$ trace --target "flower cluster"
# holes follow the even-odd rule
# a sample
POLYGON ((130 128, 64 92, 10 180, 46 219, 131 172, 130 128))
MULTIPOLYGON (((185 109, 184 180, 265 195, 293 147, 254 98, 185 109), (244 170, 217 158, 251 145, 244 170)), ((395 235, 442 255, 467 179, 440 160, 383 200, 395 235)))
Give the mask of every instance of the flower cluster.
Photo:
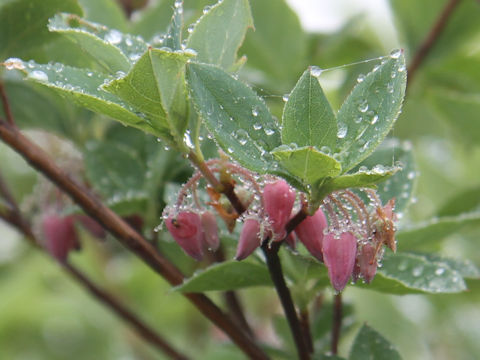
POLYGON ((202 260, 206 249, 214 251, 220 246, 219 232, 215 215, 204 207, 211 206, 224 221, 231 232, 238 221, 243 221, 243 226, 240 233, 235 259, 242 260, 252 254, 264 241, 271 242, 285 241, 294 250, 298 239, 311 254, 327 267, 330 280, 336 291, 341 291, 351 278, 354 282, 360 278, 369 283, 374 277, 383 254, 383 244, 392 250, 396 251, 395 230, 394 198, 384 206, 375 191, 371 189, 345 190, 333 192, 326 197, 320 207, 311 216, 307 216, 289 235, 286 230, 286 225, 302 205, 306 206, 303 194, 298 195, 286 181, 271 176, 261 179, 235 164, 213 160, 208 163, 212 172, 220 172, 222 176, 235 185, 239 197, 247 209, 244 214, 237 214, 229 202, 207 185, 207 192, 211 201, 200 201, 197 189, 203 177, 197 172, 183 187, 174 206, 165 208, 164 217, 167 228, 175 240, 187 254, 197 260, 202 260))

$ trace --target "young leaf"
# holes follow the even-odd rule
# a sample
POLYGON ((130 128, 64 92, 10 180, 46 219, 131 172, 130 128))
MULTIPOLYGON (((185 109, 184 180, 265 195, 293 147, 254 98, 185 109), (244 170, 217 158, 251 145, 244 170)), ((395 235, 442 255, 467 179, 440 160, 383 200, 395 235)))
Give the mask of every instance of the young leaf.
POLYGON ((116 95, 136 108, 147 116, 153 126, 162 129, 167 128, 176 139, 176 143, 181 143, 188 118, 187 113, 186 89, 184 77, 185 65, 191 55, 183 52, 175 53, 158 49, 149 49, 135 64, 127 76, 115 80, 104 86, 104 89, 116 95))
POLYGON ((480 212, 476 211, 477 212, 466 213, 455 216, 449 216, 438 218, 434 218, 428 221, 414 225, 410 227, 402 229, 396 234, 399 248, 403 250, 411 249, 416 250, 435 249, 439 247, 443 239, 464 227, 472 224, 476 225, 480 224, 480 212))
POLYGON ((119 71, 123 72, 127 72, 132 64, 134 64, 147 49, 147 45, 141 38, 126 34, 114 29, 110 29, 103 25, 87 21, 71 14, 60 14, 50 19, 48 27, 50 31, 60 33, 72 41, 84 51, 88 53, 100 66, 107 73, 114 74, 119 71))
POLYGON ((391 343, 379 333, 367 325, 364 324, 357 335, 350 351, 349 360, 401 360, 401 356, 391 343))
POLYGON ((265 266, 260 265, 244 261, 240 262, 232 260, 213 265, 205 270, 198 273, 192 277, 184 281, 182 285, 175 287, 175 291, 188 292, 223 291, 233 290, 253 286, 272 286, 270 276, 265 266))
POLYGON ((46 27, 47 20, 56 13, 60 11, 64 11, 82 15, 82 10, 76 0, 44 0, 40 1, 22 0, 17 0, 9 3, 1 7, 0 16, 0 61, 4 59, 8 56, 19 56, 26 53, 35 47, 43 44, 55 38, 55 36, 49 33, 46 27))
POLYGON ((236 61, 237 51, 243 41, 248 27, 253 27, 253 21, 248 0, 224 0, 219 2, 215 5, 202 16, 195 25, 187 41, 187 47, 198 51, 198 61, 210 64, 218 65, 227 70, 231 68, 236 61))
POLYGON ((292 143, 299 147, 306 146, 314 146, 320 150, 327 148, 329 152, 336 150, 337 132, 336 118, 326 98, 320 85, 318 77, 314 76, 315 68, 309 68, 303 74, 292 91, 284 108, 282 122, 282 143, 288 145, 292 143))
POLYGON ((341 107, 337 115, 338 129, 338 147, 342 161, 342 168, 345 173, 368 156, 381 143, 392 127, 399 114, 405 92, 406 80, 405 59, 402 51, 396 49, 389 58, 362 79, 360 83, 356 85, 341 107))
POLYGON ((357 286, 363 287, 367 289, 393 294, 436 293, 456 293, 464 291, 467 289, 464 281, 460 273, 450 267, 447 263, 443 262, 432 261, 426 257, 418 254, 400 252, 393 255, 387 253, 382 261, 382 267, 378 270, 377 274, 371 284, 363 284, 357 283, 357 286))
POLYGON ((271 152, 281 165, 293 175, 301 179, 307 184, 313 185, 327 177, 333 177, 339 174, 341 170, 340 163, 332 157, 317 150, 316 148, 309 146, 293 149, 285 148, 282 146, 271 152))
POLYGON ((183 3, 179 3, 179 5, 175 4, 174 13, 173 13, 167 32, 164 37, 162 45, 173 50, 182 50, 182 41, 183 19, 183 3))
POLYGON ((138 113, 132 108, 112 94, 107 93, 100 88, 105 79, 103 74, 88 70, 74 68, 57 63, 55 64, 36 64, 34 61, 24 62, 18 59, 11 59, 6 61, 4 65, 8 69, 15 69, 19 70, 27 76, 26 79, 35 83, 51 88, 61 95, 73 101, 79 105, 95 112, 109 116, 129 126, 135 127, 160 137, 169 136, 166 129, 155 129, 151 127, 148 121, 143 114, 138 113))
POLYGON ((275 168, 275 164, 267 157, 271 156, 269 152, 280 145, 280 133, 277 124, 263 101, 257 96, 253 90, 243 83, 237 80, 219 68, 210 65, 190 63, 187 67, 187 78, 190 94, 201 117, 209 132, 213 134, 220 147, 236 160, 244 166, 256 172, 263 173, 275 168))
POLYGON ((395 197, 395 213, 399 214, 405 211, 412 199, 415 186, 415 182, 417 175, 415 165, 415 161, 412 150, 412 144, 408 142, 401 143, 398 139, 391 138, 386 140, 367 158, 358 165, 355 169, 359 169, 363 167, 373 168, 379 164, 385 166, 394 164, 400 166, 394 174, 388 178, 378 186, 377 193, 384 204, 385 202, 395 197))

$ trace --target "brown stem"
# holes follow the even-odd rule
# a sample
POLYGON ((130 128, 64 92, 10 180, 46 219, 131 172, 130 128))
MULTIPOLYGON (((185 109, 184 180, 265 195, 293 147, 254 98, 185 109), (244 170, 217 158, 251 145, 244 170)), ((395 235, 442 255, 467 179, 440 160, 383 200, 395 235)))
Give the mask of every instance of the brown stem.
POLYGON ((428 55, 437 40, 443 31, 447 24, 453 12, 461 0, 449 0, 446 4, 442 11, 439 15, 430 31, 426 37, 417 50, 408 68, 408 79, 407 83, 410 84, 413 79, 416 72, 428 55))
MULTIPOLYGON (((93 297, 104 305, 108 309, 113 312, 131 326, 141 338, 157 348, 173 359, 184 360, 188 360, 187 356, 182 354, 176 350, 154 330, 145 324, 131 311, 126 307, 116 298, 95 284, 77 269, 72 265, 65 262, 59 263, 67 273, 90 293, 93 297)), ((30 243, 39 250, 38 243, 30 227, 20 213, 13 210, 8 214, 0 214, 1 218, 21 232, 30 243)), ((8 188, 2 187, 1 195, 5 195, 4 189, 9 194, 8 188)), ((18 210, 18 205, 15 203, 11 205, 18 210)), ((0 183, 4 182, 0 175, 0 183)))
MULTIPOLYGON (((182 273, 171 263, 155 250, 153 246, 121 218, 102 203, 85 188, 69 177, 67 173, 58 168, 49 156, 40 148, 24 136, 15 128, 0 119, 0 138, 19 154, 36 169, 41 172, 66 193, 89 215, 93 217, 123 245, 142 259, 154 270, 174 286, 181 284, 184 278, 182 273)), ((205 316, 226 333, 239 348, 252 359, 268 359, 267 355, 248 336, 244 331, 237 327, 230 317, 225 314, 205 295, 196 293, 186 293, 185 295, 205 316)))
POLYGON ((314 349, 313 347, 313 343, 311 333, 309 315, 308 309, 304 309, 304 310, 300 312, 300 322, 307 346, 310 353, 313 353, 314 349))
POLYGON ((340 292, 334 296, 333 318, 332 329, 331 349, 331 353, 335 355, 338 353, 338 346, 340 335, 341 328, 342 324, 342 296, 340 292))
POLYGON ((299 359, 304 360, 310 359, 310 354, 306 339, 301 327, 291 294, 285 281, 281 264, 278 254, 281 244, 281 242, 273 242, 270 247, 268 239, 266 239, 262 244, 262 250, 265 256, 271 279, 275 287, 283 308, 286 317, 296 346, 299 359))
POLYGON ((6 118, 10 125, 14 126, 15 124, 14 119, 5 89, 3 82, 0 81, 0 95, 1 101, 4 111, 6 118))

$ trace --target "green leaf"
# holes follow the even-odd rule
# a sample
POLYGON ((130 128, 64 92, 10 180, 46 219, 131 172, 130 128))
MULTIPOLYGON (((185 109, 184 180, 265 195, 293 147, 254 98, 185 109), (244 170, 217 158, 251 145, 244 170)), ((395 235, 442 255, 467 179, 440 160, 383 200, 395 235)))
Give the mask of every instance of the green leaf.
POLYGON ((430 250, 438 248, 442 242, 443 239, 464 227, 470 225, 476 225, 480 224, 480 212, 474 212, 470 213, 466 213, 455 216, 448 216, 439 218, 435 218, 403 229, 397 232, 396 237, 399 249, 404 250, 410 249, 417 250, 430 250))
POLYGON ((338 144, 343 172, 348 171, 372 153, 377 146, 381 143, 391 129, 400 112, 405 92, 406 82, 405 60, 402 52, 398 50, 393 52, 391 56, 367 75, 361 82, 356 85, 341 107, 337 115, 338 129, 338 144))
POLYGON ((364 323, 357 335, 350 351, 349 360, 401 360, 401 356, 391 343, 379 333, 364 323))
POLYGON ((418 254, 400 252, 395 254, 385 254, 381 267, 371 284, 362 284, 358 283, 357 286, 372 290, 393 294, 438 293, 456 293, 464 291, 467 289, 464 281, 460 273, 450 267, 447 263, 443 262, 432 261, 426 257, 418 254))
POLYGON ((282 146, 271 152, 278 161, 279 161, 281 165, 293 175, 301 179, 306 183, 312 185, 327 177, 333 177, 337 175, 341 172, 341 167, 339 162, 332 157, 319 151, 315 148, 310 146, 303 147, 296 149, 290 149, 287 147, 282 146))
POLYGON ((379 164, 385 167, 389 165, 397 165, 402 167, 390 177, 386 179, 383 183, 378 185, 377 193, 384 204, 395 197, 395 213, 399 214, 405 211, 412 199, 415 186, 415 182, 417 175, 415 164, 415 160, 413 156, 412 145, 410 142, 402 142, 393 138, 385 140, 371 155, 359 164, 355 169, 359 169, 363 167, 373 168, 379 164))
POLYGON ((158 136, 166 136, 167 134, 151 127, 145 118, 143 114, 137 113, 129 106, 115 96, 104 91, 101 88, 105 80, 104 75, 93 71, 74 68, 59 63, 42 65, 32 61, 24 62, 18 59, 11 59, 6 61, 5 66, 9 69, 16 69, 27 75, 27 80, 34 82, 52 89, 69 100, 73 101, 79 105, 95 112, 109 116, 127 125, 140 129, 158 136))
POLYGON ((142 160, 135 151, 128 147, 115 142, 97 141, 92 141, 87 144, 84 154, 87 175, 94 188, 100 191, 105 197, 110 198, 131 192, 142 190, 144 185, 146 169, 142 160))
POLYGON ((202 119, 209 132, 213 134, 219 146, 242 165, 256 172, 264 173, 276 168, 269 152, 280 145, 280 132, 276 123, 262 99, 256 95, 252 89, 217 67, 201 64, 189 63, 187 67, 187 80, 191 96, 202 119))
POLYGON ((237 51, 243 41, 248 27, 253 27, 253 21, 248 0, 224 0, 219 2, 215 5, 199 19, 189 37, 187 43, 187 47, 198 51, 198 61, 210 64, 218 65, 227 70, 231 68, 236 61, 237 51))
POLYGON ((76 0, 44 0, 40 1, 24 0, 17 0, 9 3, 1 7, 0 16, 0 61, 8 57, 25 55, 34 48, 56 38, 55 36, 49 33, 46 26, 48 19, 56 13, 62 11, 69 12, 82 15, 82 10, 76 0))
POLYGON ((469 212, 479 210, 480 212, 480 187, 476 187, 462 191, 451 198, 438 210, 437 215, 440 217, 447 216, 451 216, 458 215, 465 212, 469 212))
POLYGON ((303 74, 292 91, 284 108, 282 122, 282 143, 288 145, 292 143, 299 147, 304 146, 314 146, 318 149, 323 151, 330 152, 336 150, 337 132, 337 128, 336 119, 332 109, 321 88, 318 77, 314 75, 316 68, 309 68, 303 74))
POLYGON ((127 76, 113 81, 103 88, 116 95, 130 104, 147 116, 153 126, 159 129, 169 129, 177 144, 182 143, 183 133, 188 122, 187 111, 186 90, 184 76, 185 64, 191 56, 187 52, 175 53, 158 49, 149 49, 136 63, 127 76))
POLYGON ((440 264, 444 264, 450 268, 456 271, 465 279, 480 279, 480 269, 472 262, 468 260, 450 258, 431 253, 426 254, 421 254, 430 261, 440 264))
POLYGON ((183 15, 184 11, 182 2, 179 6, 175 6, 173 15, 168 28, 165 36, 164 36, 162 45, 173 50, 182 50, 182 41, 183 19, 183 15))
POLYGON ((126 18, 125 13, 117 1, 113 0, 78 0, 85 13, 84 18, 90 21, 101 23, 111 28, 117 29, 121 31, 126 31, 128 26, 128 22, 126 18))
POLYGON ((385 167, 381 165, 376 165, 373 169, 369 170, 364 170, 362 169, 355 173, 342 175, 327 181, 323 186, 327 189, 326 192, 331 192, 337 190, 349 188, 369 187, 373 187, 378 183, 384 181, 401 169, 397 167, 385 167))
POLYGON ((278 93, 289 91, 297 79, 299 74, 304 68, 307 55, 307 35, 303 30, 297 15, 285 0, 268 1, 264 0, 260 1, 251 1, 251 6, 254 19, 262 19, 255 24, 255 31, 249 31, 241 50, 247 54, 248 59, 247 68, 262 72, 268 76, 259 78, 256 74, 254 78, 278 93))
POLYGON ((119 72, 127 72, 130 68, 140 57, 147 49, 147 44, 139 38, 128 34, 124 34, 117 30, 108 28, 102 25, 86 21, 75 15, 67 14, 60 14, 50 19, 48 27, 50 31, 60 33, 72 41, 95 60, 105 72, 112 74, 119 72))
POLYGON ((240 262, 232 260, 213 265, 203 271, 197 273, 192 277, 184 281, 183 284, 174 288, 176 291, 187 292, 222 291, 233 290, 247 287, 258 286, 272 286, 270 276, 266 267, 261 265, 244 261, 240 262))
POLYGON ((154 2, 149 2, 148 6, 135 12, 138 14, 136 21, 132 21, 130 33, 140 35, 147 39, 151 39, 153 36, 152 42, 155 39, 159 39, 163 38, 157 34, 165 34, 172 17, 171 15, 172 3, 171 1, 158 1, 154 2))

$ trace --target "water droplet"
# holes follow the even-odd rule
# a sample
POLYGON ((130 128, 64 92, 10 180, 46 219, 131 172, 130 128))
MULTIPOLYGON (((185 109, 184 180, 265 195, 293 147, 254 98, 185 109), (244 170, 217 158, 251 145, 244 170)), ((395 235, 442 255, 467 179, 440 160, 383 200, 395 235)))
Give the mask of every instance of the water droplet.
POLYGON ((45 72, 38 70, 34 70, 34 71, 28 74, 28 78, 30 78, 38 81, 47 82, 48 80, 48 76, 45 72))
POLYGON ((289 100, 289 94, 285 94, 286 95, 283 95, 282 99, 285 103, 286 102, 289 100))
POLYGON ((311 75, 315 77, 319 77, 323 71, 322 69, 316 66, 312 66, 311 65, 310 70, 311 75))
POLYGON ((195 26, 195 24, 192 24, 187 27, 187 32, 191 34, 194 30, 195 26))
POLYGON ((248 141, 249 140, 249 136, 247 132, 244 130, 242 129, 238 129, 235 134, 235 138, 238 140, 241 145, 245 145, 248 141))
POLYGON ((227 147, 227 152, 231 154, 232 153, 235 151, 233 149, 229 147, 228 149, 227 147))
POLYGON ((357 78, 357 82, 360 83, 364 81, 366 77, 364 74, 359 74, 357 78))
POLYGON ((126 45, 130 47, 131 45, 132 47, 133 43, 131 39, 132 38, 127 37, 125 40, 126 45))
POLYGON ((120 43, 121 42, 123 37, 122 33, 117 30, 113 29, 106 34, 105 39, 108 43, 115 45, 120 43))
POLYGON ((129 59, 134 62, 138 60, 141 56, 141 54, 137 53, 133 53, 129 55, 129 59))
POLYGON ((377 164, 377 166, 376 164, 372 170, 374 172, 378 174, 383 174, 385 173, 385 169, 383 165, 379 164, 377 164))
POLYGON ((387 86, 387 90, 389 93, 393 93, 394 91, 394 87, 393 83, 389 83, 387 86))
POLYGON ((407 178, 410 180, 413 180, 414 179, 416 175, 414 171, 412 171, 407 174, 407 178))
POLYGON ((262 125, 259 123, 255 123, 253 126, 254 130, 260 130, 262 129, 262 125))
POLYGON ((341 139, 345 137, 347 133, 348 129, 347 125, 343 123, 338 123, 338 128, 337 137, 341 139))
POLYGON ((405 271, 407 269, 408 265, 406 261, 404 261, 400 263, 398 267, 398 270, 401 271, 405 271))
POLYGON ((252 114, 254 117, 258 116, 258 109, 257 107, 253 107, 252 110, 252 114))
POLYGON ((416 266, 412 271, 412 274, 414 277, 418 277, 422 275, 423 271, 423 267, 422 265, 418 265, 420 266, 416 266))
POLYGON ((390 58, 395 59, 401 58, 400 57, 402 53, 402 50, 400 49, 397 49, 393 50, 390 54, 390 58))
POLYGON ((208 5, 204 7, 203 10, 203 14, 206 14, 210 11, 211 7, 212 6, 208 6, 208 5))
POLYGON ((365 166, 360 166, 359 168, 359 172, 367 172, 368 170, 369 169, 365 166))
POLYGON ((175 8, 178 8, 182 6, 183 4, 183 0, 175 0, 174 5, 175 8))
POLYGON ((358 110, 363 113, 364 113, 368 110, 369 106, 367 100, 361 100, 358 105, 358 110))
POLYGON ((331 153, 331 151, 330 147, 326 146, 322 146, 320 149, 320 151, 328 155, 332 154, 331 153))
POLYGON ((445 269, 443 268, 438 268, 435 270, 435 274, 438 276, 442 275, 445 271, 445 269))
POLYGON ((184 51, 185 54, 193 56, 197 56, 198 52, 193 49, 189 48, 186 48, 184 51))
POLYGON ((23 70, 25 67, 22 60, 18 58, 10 58, 4 62, 4 64, 7 70, 11 70, 15 69, 19 70, 23 70))
POLYGON ((374 114, 370 122, 372 125, 376 123, 377 123, 378 119, 379 119, 378 115, 375 114, 375 116, 374 114))
POLYGON ((360 116, 357 116, 354 120, 354 122, 358 124, 362 122, 363 121, 363 117, 359 115, 360 116))
POLYGON ((402 65, 398 67, 398 72, 404 72, 406 70, 406 66, 407 65, 403 64, 402 65))
POLYGON ((264 128, 264 131, 267 136, 270 136, 274 134, 276 132, 272 129, 268 128, 264 128))

